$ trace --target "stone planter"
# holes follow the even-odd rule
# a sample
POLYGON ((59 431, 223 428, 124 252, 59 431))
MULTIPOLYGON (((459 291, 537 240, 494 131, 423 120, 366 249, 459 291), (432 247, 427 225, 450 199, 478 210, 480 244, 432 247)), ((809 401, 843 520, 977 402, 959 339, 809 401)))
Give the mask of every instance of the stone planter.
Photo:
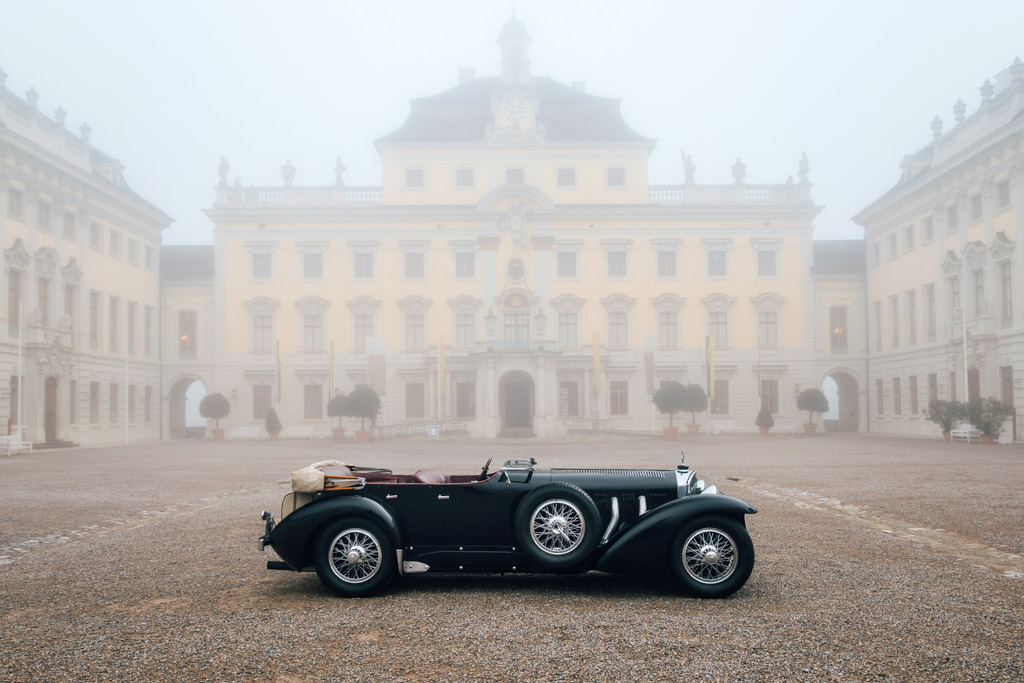
POLYGON ((766 427, 759 427, 759 431, 762 436, 766 436, 769 435, 770 428, 766 427))
POLYGON ((815 436, 817 428, 817 424, 813 423, 807 423, 803 425, 805 435, 810 436, 815 436))
POLYGON ((992 435, 980 434, 980 444, 993 444, 995 441, 995 437, 992 435))
POLYGON ((213 429, 211 431, 214 441, 224 441, 224 435, 225 429, 213 429))
POLYGON ((280 432, 268 432, 269 438, 270 440, 274 441, 279 439, 279 436, 280 432))
POLYGON ((669 441, 675 441, 678 433, 678 427, 672 426, 664 426, 663 429, 663 436, 664 440, 669 441))
POLYGON ((951 441, 951 433, 948 431, 943 431, 942 434, 944 441, 948 441, 947 442, 951 441))
POLYGON ((370 439, 370 430, 356 430, 355 433, 356 441, 360 443, 367 443, 370 439))
POLYGON ((342 426, 341 428, 332 428, 333 435, 335 440, 343 440, 344 438, 345 430, 342 426))
POLYGON ((700 424, 692 423, 687 425, 687 429, 689 435, 699 434, 700 424))

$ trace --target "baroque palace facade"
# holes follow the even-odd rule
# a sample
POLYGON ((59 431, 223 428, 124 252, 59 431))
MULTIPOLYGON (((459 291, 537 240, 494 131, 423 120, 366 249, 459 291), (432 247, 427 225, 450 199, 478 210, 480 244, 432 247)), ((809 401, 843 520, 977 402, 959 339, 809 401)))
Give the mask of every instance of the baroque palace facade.
POLYGON ((970 116, 962 99, 953 106, 954 124, 946 132, 938 115, 931 124, 933 139, 928 146, 903 158, 901 177, 897 185, 854 218, 865 228, 868 254, 867 293, 871 361, 868 403, 871 431, 913 434, 934 434, 936 428, 922 416, 930 400, 994 397, 1014 407, 1024 398, 1024 272, 1024 95, 1024 64, 1019 60, 980 87, 981 103, 970 116))
MULTIPOLYGON (((751 430, 762 398, 785 429, 807 418, 796 409, 795 394, 833 374, 846 378, 844 428, 858 429, 864 388, 863 250, 848 244, 818 245, 835 267, 815 270, 814 216, 806 158, 800 161, 798 180, 774 185, 748 185, 744 164, 737 158, 731 185, 696 184, 693 163, 684 156, 685 184, 672 186, 650 185, 647 161, 655 142, 632 131, 620 114, 618 102, 529 73, 527 31, 513 20, 500 35, 502 76, 477 78, 464 71, 456 88, 414 101, 405 124, 375 142, 383 165, 381 187, 347 187, 340 159, 332 186, 298 186, 291 163, 284 164, 279 187, 230 185, 224 160, 216 200, 207 213, 215 225, 213 311, 197 317, 212 322, 211 376, 196 376, 234 402, 228 425, 260 425, 268 408, 275 405, 285 425, 327 430, 326 403, 332 393, 370 384, 384 399, 378 426, 438 421, 477 436, 556 435, 576 427, 646 431, 668 424, 652 407, 650 396, 663 379, 706 385, 705 337, 713 341, 715 397, 708 413, 697 417, 709 429, 751 430)), ((196 313, 189 308, 179 324, 194 332, 196 313)))

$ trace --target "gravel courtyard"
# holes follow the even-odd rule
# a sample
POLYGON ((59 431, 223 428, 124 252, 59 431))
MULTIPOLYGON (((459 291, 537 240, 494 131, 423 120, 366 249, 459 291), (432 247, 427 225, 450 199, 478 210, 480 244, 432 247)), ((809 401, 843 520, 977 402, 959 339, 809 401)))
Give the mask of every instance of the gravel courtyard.
POLYGON ((1024 680, 1024 448, 846 435, 774 436, 682 436, 679 441, 579 438, 554 441, 470 442, 464 441, 212 443, 181 441, 104 449, 46 451, 0 459, 0 681, 259 680, 674 680, 1024 680), (256 551, 262 508, 278 514, 291 470, 328 457, 407 472, 423 467, 453 473, 477 472, 485 460, 534 456, 542 467, 574 465, 675 467, 681 447, 699 476, 760 509, 747 521, 758 556, 747 587, 725 601, 701 601, 680 596, 667 581, 601 575, 559 576, 422 575, 397 581, 381 596, 363 600, 335 599, 313 575, 265 570, 265 562, 277 556, 256 551))

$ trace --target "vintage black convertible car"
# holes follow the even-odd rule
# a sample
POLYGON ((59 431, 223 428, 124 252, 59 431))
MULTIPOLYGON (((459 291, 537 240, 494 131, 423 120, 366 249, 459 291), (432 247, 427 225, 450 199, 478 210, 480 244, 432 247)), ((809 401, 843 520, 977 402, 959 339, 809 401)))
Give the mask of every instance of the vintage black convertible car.
POLYGON ((259 540, 260 551, 270 545, 284 562, 268 561, 268 569, 315 570, 326 587, 343 596, 367 596, 385 587, 394 576, 427 572, 580 573, 592 570, 628 575, 670 576, 693 597, 725 598, 745 585, 754 565, 754 549, 745 524, 745 515, 757 513, 751 505, 719 493, 715 486, 705 486, 683 461, 675 470, 576 468, 536 470, 534 459, 508 461, 496 472, 489 472, 490 459, 478 475, 444 475, 423 469, 409 476, 386 470, 337 465, 321 467, 322 485, 314 492, 288 494, 283 501, 281 522, 264 510, 265 533, 259 540))

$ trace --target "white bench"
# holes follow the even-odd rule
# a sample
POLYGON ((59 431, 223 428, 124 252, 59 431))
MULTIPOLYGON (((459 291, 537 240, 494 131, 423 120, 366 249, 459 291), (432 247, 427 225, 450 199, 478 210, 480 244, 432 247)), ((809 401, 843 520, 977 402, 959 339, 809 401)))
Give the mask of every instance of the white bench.
POLYGON ((299 427, 290 427, 285 430, 284 436, 288 439, 313 439, 313 430, 309 427, 297 426, 299 427))
POLYGON ((25 451, 32 451, 33 447, 31 442, 22 441, 20 434, 13 434, 11 435, 0 435, 0 449, 6 449, 8 457, 13 453, 25 451))
POLYGON ((972 425, 968 423, 961 423, 950 431, 951 441, 963 440, 969 443, 973 440, 980 441, 980 432, 972 425))
POLYGON ((263 437, 261 431, 258 427, 236 427, 231 430, 230 439, 233 440, 259 440, 263 437))

